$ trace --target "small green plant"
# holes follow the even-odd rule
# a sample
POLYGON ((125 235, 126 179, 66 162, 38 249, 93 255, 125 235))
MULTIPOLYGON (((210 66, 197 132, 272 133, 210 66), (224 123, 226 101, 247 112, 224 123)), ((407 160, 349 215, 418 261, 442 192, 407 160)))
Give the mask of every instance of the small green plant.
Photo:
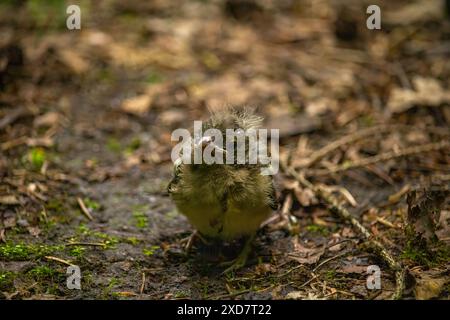
POLYGON ((83 200, 85 204, 89 209, 96 210, 100 209, 101 207, 100 203, 96 202, 96 201, 89 198, 84 198, 83 200))
POLYGON ((0 245, 0 258, 7 260, 26 260, 34 258, 38 258, 55 252, 61 250, 65 247, 63 246, 42 245, 20 243, 16 244, 11 243, 8 243, 0 245))
POLYGON ((137 237, 129 237, 125 239, 125 241, 133 245, 137 245, 141 240, 136 238, 137 237))
POLYGON ((122 147, 119 141, 115 138, 109 138, 106 146, 109 151, 116 153, 120 153, 122 148, 122 147))
POLYGON ((57 272, 53 269, 47 266, 43 265, 44 266, 39 266, 34 268, 29 271, 28 270, 28 274, 37 280, 42 280, 51 278, 57 274, 57 272))
POLYGON ((85 225, 87 224, 82 223, 76 228, 76 232, 81 235, 88 235, 91 231, 88 226, 85 225))
POLYGON ((148 207, 144 206, 136 206, 133 211, 133 217, 135 221, 135 225, 139 228, 146 228, 148 225, 148 219, 144 211, 148 207))
MULTIPOLYGON (((104 288, 103 293, 106 299, 106 297, 111 294, 112 289, 116 286, 120 284, 120 280, 119 280, 116 278, 111 278, 106 288, 104 288)), ((113 293, 112 294, 113 296, 117 296, 113 293)))
POLYGON ((158 245, 154 245, 149 248, 144 248, 143 251, 144 255, 148 256, 152 256, 155 252, 157 250, 160 248, 158 245))
POLYGON ((113 248, 118 242, 119 244, 119 238, 109 235, 105 233, 97 232, 92 232, 92 236, 102 239, 104 244, 104 249, 108 249, 113 248))
POLYGON ((81 246, 75 246, 71 248, 70 247, 69 253, 71 256, 79 258, 83 257, 84 253, 85 255, 86 248, 81 246))
POLYGON ((31 166, 36 170, 40 170, 44 163, 46 159, 46 154, 44 149, 40 148, 33 148, 29 150, 27 155, 27 159, 31 166))
POLYGON ((306 230, 312 233, 314 233, 319 234, 324 236, 328 235, 329 232, 327 228, 324 226, 313 224, 306 226, 306 230))
POLYGON ((129 143, 124 152, 126 156, 127 155, 130 155, 135 151, 140 148, 141 144, 141 140, 137 137, 134 137, 130 143, 129 143))
POLYGON ((146 82, 152 84, 161 83, 164 79, 162 75, 159 73, 154 71, 150 73, 149 73, 146 79, 146 82))
POLYGON ((14 273, 9 271, 0 271, 0 290, 6 290, 12 286, 12 284, 14 277, 14 273))
POLYGON ((50 199, 45 206, 47 210, 48 211, 56 213, 63 213, 65 209, 64 203, 59 199, 50 199))
POLYGON ((325 276, 327 280, 333 280, 336 276, 336 271, 334 270, 329 270, 327 271, 325 276))

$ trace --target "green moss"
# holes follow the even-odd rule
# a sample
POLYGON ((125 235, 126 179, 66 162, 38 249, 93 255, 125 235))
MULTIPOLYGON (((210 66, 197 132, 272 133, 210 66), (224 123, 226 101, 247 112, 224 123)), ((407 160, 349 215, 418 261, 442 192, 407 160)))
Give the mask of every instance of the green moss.
POLYGON ((329 233, 328 229, 324 226, 313 224, 306 226, 306 230, 309 232, 319 234, 325 236, 329 234, 329 233))
POLYGON ((55 270, 47 266, 43 265, 44 266, 39 266, 34 268, 29 271, 28 270, 28 274, 36 280, 42 280, 49 279, 59 273, 55 270))
POLYGON ((188 290, 175 290, 173 294, 173 297, 176 298, 180 299, 183 298, 188 298, 192 295, 191 294, 188 290))
POLYGON ((148 256, 152 256, 155 252, 157 250, 160 248, 158 245, 154 245, 149 248, 144 248, 143 251, 144 255, 148 256))
POLYGON ((113 248, 118 242, 119 244, 119 238, 114 236, 109 235, 105 233, 97 232, 92 232, 92 236, 102 239, 104 244, 105 244, 104 248, 107 249, 113 248))
POLYGON ((161 83, 164 79, 164 77, 159 73, 155 71, 153 71, 148 74, 146 78, 146 82, 152 84, 161 83))
POLYGON ((124 240, 124 241, 133 245, 137 245, 141 240, 136 238, 137 237, 129 237, 124 240))
POLYGON ((70 255, 74 257, 80 258, 84 256, 86 249, 85 247, 79 246, 74 246, 69 249, 69 255, 70 255))
POLYGON ((104 249, 109 249, 113 248, 116 244, 120 242, 120 239, 117 237, 109 235, 105 233, 93 231, 87 226, 83 223, 82 223, 77 227, 76 232, 79 237, 90 237, 99 239, 103 240, 102 243, 105 244, 104 249))
POLYGON ((144 206, 135 206, 133 209, 133 210, 132 214, 135 221, 135 225, 139 228, 146 228, 148 225, 148 219, 145 213, 145 210, 147 210, 148 206, 144 206))
POLYGON ((96 210, 100 209, 101 207, 100 203, 97 202, 89 198, 84 198, 83 200, 85 204, 89 209, 96 210))
POLYGON ((141 144, 141 140, 137 137, 136 137, 132 139, 132 140, 128 145, 125 150, 125 155, 130 155, 135 151, 140 148, 141 144))
POLYGON ((114 297, 118 297, 118 294, 114 293, 111 293, 112 289, 120 284, 120 280, 114 277, 110 279, 108 284, 106 288, 104 288, 103 293, 104 298, 107 299, 110 295, 114 297))
POLYGON ((45 208, 46 206, 47 211, 53 212, 56 213, 63 213, 66 209, 63 202, 59 199, 50 199, 46 205, 45 208))
POLYGON ((112 152, 116 153, 120 153, 122 148, 122 147, 119 141, 115 138, 109 138, 106 145, 107 149, 112 152))
POLYGON ((12 287, 14 278, 15 278, 15 274, 13 272, 7 271, 0 271, 0 291, 5 290, 6 290, 12 287))
POLYGON ((67 16, 65 11, 67 6, 64 1, 56 0, 28 0, 26 3, 26 7, 30 17, 35 23, 39 28, 65 28, 65 20, 67 16))
POLYGON ((7 260, 28 260, 37 258, 54 253, 56 251, 62 250, 65 246, 57 246, 47 245, 39 244, 41 245, 31 244, 26 244, 22 243, 16 244, 8 242, 8 243, 0 245, 0 258, 7 260))
POLYGON ((415 262, 421 265, 431 266, 432 262, 431 262, 429 253, 414 246, 413 246, 409 241, 407 246, 402 253, 401 256, 402 259, 407 259, 415 262))
POLYGON ((79 223, 81 224, 77 227, 76 232, 81 235, 88 235, 91 231, 88 226, 85 226, 87 225, 83 223, 79 223))
POLYGON ((325 275, 326 279, 329 280, 333 280, 336 276, 336 271, 334 270, 328 270, 325 275))
POLYGON ((415 231, 413 225, 407 225, 404 230, 405 235, 407 239, 405 247, 401 255, 401 259, 406 259, 421 265, 429 267, 433 267, 441 265, 447 265, 450 260, 450 247, 443 242, 441 242, 436 239, 427 240, 415 231))

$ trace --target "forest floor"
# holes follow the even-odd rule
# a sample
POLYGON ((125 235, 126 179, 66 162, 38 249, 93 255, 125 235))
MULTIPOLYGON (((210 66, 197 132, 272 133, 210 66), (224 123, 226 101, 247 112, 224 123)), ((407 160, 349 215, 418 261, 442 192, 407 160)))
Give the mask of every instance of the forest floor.
POLYGON ((449 197, 450 165, 450 67, 449 58, 450 20, 441 6, 444 2, 378 1, 382 11, 382 30, 367 30, 364 1, 347 1, 345 7, 338 1, 220 1, 81 1, 82 30, 67 30, 64 1, 4 1, 0 6, 0 299, 389 299, 396 291, 396 272, 371 245, 375 238, 406 272, 402 297, 422 299, 450 298, 450 214, 449 197), (281 208, 259 232, 248 265, 233 274, 224 275, 217 262, 224 252, 238 250, 232 246, 209 248, 197 244, 188 256, 183 249, 183 241, 193 230, 185 218, 177 212, 165 189, 172 177, 171 132, 177 128, 193 129, 193 121, 208 119, 208 107, 229 105, 253 105, 265 119, 264 127, 280 129, 280 158, 314 184, 309 188, 283 171, 275 177, 281 208), (369 241, 351 223, 344 221, 321 195, 324 189, 371 233, 369 241), (81 290, 70 290, 66 285, 68 264, 81 267, 81 290), (373 264, 380 268, 381 289, 367 287, 368 267, 373 264))

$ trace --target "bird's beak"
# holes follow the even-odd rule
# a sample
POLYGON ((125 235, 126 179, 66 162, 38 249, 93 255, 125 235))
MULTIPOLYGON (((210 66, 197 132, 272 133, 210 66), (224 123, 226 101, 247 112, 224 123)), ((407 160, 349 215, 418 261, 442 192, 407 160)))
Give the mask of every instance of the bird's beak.
POLYGON ((205 136, 201 138, 201 140, 196 143, 196 147, 201 149, 204 150, 204 149, 208 144, 212 142, 212 140, 210 136, 205 136))
POLYGON ((224 154, 227 154, 227 151, 224 149, 218 146, 213 142, 211 137, 209 136, 205 136, 201 138, 201 139, 196 145, 197 148, 201 148, 202 150, 203 151, 207 145, 212 144, 215 150, 224 154))

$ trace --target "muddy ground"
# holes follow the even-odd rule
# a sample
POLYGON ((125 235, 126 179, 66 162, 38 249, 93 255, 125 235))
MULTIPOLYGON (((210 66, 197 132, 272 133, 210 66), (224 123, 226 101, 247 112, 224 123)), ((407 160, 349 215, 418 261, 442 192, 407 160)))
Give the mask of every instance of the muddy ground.
POLYGON ((280 157, 314 184, 330 192, 386 249, 406 271, 402 299, 448 299, 450 294, 450 243, 448 187, 450 178, 449 127, 450 119, 449 60, 450 18, 444 1, 376 1, 381 8, 382 30, 367 30, 366 1, 202 1, 70 1, 81 6, 81 30, 67 30, 65 1, 1 1, 0 10, 0 298, 9 299, 389 299, 396 289, 395 272, 360 232, 342 218, 316 193, 281 171, 275 178, 280 208, 258 234, 248 266, 225 276, 218 264, 239 251, 236 243, 213 247, 197 244, 188 256, 183 250, 183 242, 193 230, 184 217, 177 212, 165 189, 172 176, 170 133, 177 128, 192 128, 194 120, 208 119, 208 107, 251 105, 265 118, 264 127, 280 129, 280 157), (81 268, 81 290, 68 289, 66 269, 71 263, 81 268), (367 266, 380 267, 381 288, 367 288, 367 266))

